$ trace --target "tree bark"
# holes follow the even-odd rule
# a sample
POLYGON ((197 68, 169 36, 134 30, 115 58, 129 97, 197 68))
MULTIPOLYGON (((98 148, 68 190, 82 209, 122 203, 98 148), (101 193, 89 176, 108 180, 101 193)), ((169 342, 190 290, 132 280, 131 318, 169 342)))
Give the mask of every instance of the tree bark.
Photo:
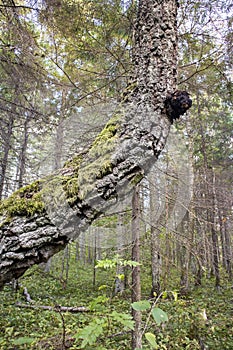
POLYGON ((1 164, 0 183, 0 201, 3 195, 4 184, 5 182, 6 174, 8 159, 10 150, 12 146, 11 143, 11 139, 13 132, 14 117, 10 114, 9 120, 7 123, 7 129, 5 133, 4 134, 3 156, 1 160, 1 164))
POLYGON ((229 218, 224 218, 224 224, 223 222, 224 228, 224 234, 226 245, 226 270, 229 276, 230 282, 232 279, 232 260, 233 262, 232 256, 233 258, 232 249, 232 240, 230 235, 230 231, 228 226, 228 222, 229 218))
MULTIPOLYGON (((124 231, 124 215, 122 206, 120 206, 120 213, 118 214, 118 218, 116 230, 117 236, 116 240, 117 242, 117 255, 122 259, 124 259, 125 254, 124 253, 124 248, 126 244, 125 240, 124 231)), ((116 268, 115 290, 114 292, 115 294, 124 292, 125 287, 125 272, 126 268, 125 267, 118 264, 116 268)))
POLYGON ((149 180, 150 196, 150 220, 151 228, 150 226, 151 236, 151 272, 152 280, 151 297, 154 298, 157 294, 157 297, 160 293, 161 286, 160 285, 161 263, 160 248, 160 228, 158 227, 158 223, 155 219, 156 215, 156 201, 158 201, 159 194, 156 187, 157 186, 156 181, 156 174, 153 172, 150 176, 149 180))
POLYGON ((18 183, 18 188, 21 188, 23 185, 25 172, 26 164, 26 154, 28 145, 29 131, 29 123, 31 118, 28 114, 25 118, 25 120, 23 126, 23 132, 22 145, 20 150, 19 159, 19 163, 18 168, 19 166, 18 183))
POLYGON ((181 272, 180 281, 180 294, 183 296, 187 296, 189 292, 190 287, 189 284, 189 269, 191 257, 191 245, 194 239, 193 235, 194 234, 190 235, 190 231, 193 232, 193 223, 191 223, 189 213, 187 212, 185 217, 182 221, 180 227, 181 227, 181 231, 184 237, 184 241, 180 243, 179 242, 180 248, 180 252, 179 250, 180 258, 180 268, 181 272))
POLYGON ((79 306, 81 307, 69 307, 57 305, 57 306, 38 305, 28 304, 23 304, 19 302, 17 302, 16 306, 23 308, 36 309, 41 309, 56 312, 68 312, 75 313, 90 312, 88 311, 90 310, 85 307, 79 306))
MULTIPOLYGON (((129 193, 133 187, 148 171, 157 158, 164 146, 168 135, 171 123, 171 112, 166 103, 167 95, 174 92, 176 87, 177 47, 177 37, 176 22, 177 0, 140 0, 138 10, 138 17, 135 28, 135 42, 133 58, 137 84, 137 88, 128 101, 121 104, 102 132, 85 154, 77 156, 54 175, 16 193, 6 204, 2 204, 3 222, 0 229, 0 286, 14 278, 21 276, 30 266, 46 261, 59 250, 64 249, 68 242, 76 238, 83 231, 103 212, 129 193), (41 194, 43 204, 40 202, 32 208, 34 201, 41 194), (15 203, 19 205, 19 209, 15 208, 15 203), (72 195, 72 201, 67 200, 72 195), (21 208, 21 199, 23 203, 21 208)), ((173 101, 177 101, 176 95, 173 101)))
MULTIPOLYGON (((133 194, 132 205, 132 260, 140 264, 140 202, 139 185, 137 185, 134 190, 133 194)), ((142 345, 142 333, 141 324, 142 318, 141 311, 139 311, 132 309, 132 313, 133 319, 135 323, 134 329, 132 332, 132 350, 141 349, 142 345)), ((137 302, 141 300, 141 292, 140 269, 140 265, 132 268, 132 295, 131 299, 132 303, 137 302)))
POLYGON ((212 236, 213 252, 213 264, 215 279, 215 284, 216 288, 220 288, 220 280, 219 259, 219 243, 218 234, 216 228, 216 213, 217 207, 216 196, 215 179, 215 175, 214 170, 212 167, 210 170, 211 183, 211 187, 212 207, 210 211, 211 232, 212 236))

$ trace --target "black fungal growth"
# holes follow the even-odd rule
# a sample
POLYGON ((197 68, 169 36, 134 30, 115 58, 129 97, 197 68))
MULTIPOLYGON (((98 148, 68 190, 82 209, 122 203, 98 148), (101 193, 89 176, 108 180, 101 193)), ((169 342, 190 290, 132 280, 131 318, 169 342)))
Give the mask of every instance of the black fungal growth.
POLYGON ((192 105, 192 101, 189 94, 185 91, 180 91, 178 90, 168 96, 165 101, 165 105, 167 114, 172 123, 187 111, 192 105))

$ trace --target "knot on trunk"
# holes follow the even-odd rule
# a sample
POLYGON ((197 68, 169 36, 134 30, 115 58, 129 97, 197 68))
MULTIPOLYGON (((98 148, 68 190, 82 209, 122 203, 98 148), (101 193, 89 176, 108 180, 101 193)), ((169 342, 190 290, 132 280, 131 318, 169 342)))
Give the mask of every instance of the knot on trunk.
POLYGON ((177 119, 187 111, 192 105, 192 101, 189 94, 185 91, 182 91, 178 90, 173 93, 168 95, 165 101, 165 106, 167 114, 172 124, 175 119, 177 119))

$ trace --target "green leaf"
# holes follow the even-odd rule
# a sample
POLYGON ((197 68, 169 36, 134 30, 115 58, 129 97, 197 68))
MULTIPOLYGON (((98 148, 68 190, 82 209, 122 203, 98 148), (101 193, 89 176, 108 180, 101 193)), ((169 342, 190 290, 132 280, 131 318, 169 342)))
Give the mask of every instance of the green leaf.
POLYGON ((13 341, 14 346, 15 345, 31 344, 35 339, 34 338, 26 337, 20 337, 16 339, 13 341))
POLYGON ((111 269, 116 267, 117 263, 117 261, 113 259, 112 260, 108 259, 104 259, 106 260, 97 260, 95 267, 96 269, 98 268, 107 269, 111 269))
POLYGON ((100 291, 107 288, 107 285, 102 285, 97 289, 100 291))
POLYGON ((90 302, 89 307, 91 311, 102 311, 104 310, 106 306, 104 305, 108 302, 109 298, 105 295, 100 295, 94 299, 90 302))
POLYGON ((132 320, 132 316, 128 314, 124 313, 119 313, 115 311, 113 311, 110 316, 116 321, 122 325, 126 328, 128 328, 132 330, 134 329, 134 321, 132 320))
POLYGON ((176 301, 178 300, 178 293, 176 291, 172 291, 172 294, 175 302, 176 301))
POLYGON ((105 318, 101 319, 98 319, 98 318, 94 320, 88 325, 79 331, 75 336, 75 338, 79 339, 83 339, 81 346, 81 348, 85 348, 87 344, 88 345, 94 345, 98 337, 103 333, 104 329, 104 326, 105 328, 107 324, 105 318))
POLYGON ((151 305, 149 301, 145 300, 143 300, 141 301, 135 302, 131 304, 132 308, 137 311, 146 311, 144 310, 150 309, 151 305))
POLYGON ((122 263, 122 265, 128 267, 126 266, 131 267, 135 267, 140 266, 140 263, 135 261, 129 260, 124 260, 122 263))
POLYGON ((116 277, 118 280, 123 281, 124 281, 125 275, 123 274, 117 274, 116 277))
POLYGON ((167 322, 168 321, 168 317, 167 313, 162 310, 159 308, 154 308, 152 311, 152 315, 156 323, 159 325, 164 322, 167 322))
POLYGON ((147 340, 150 344, 152 346, 157 348, 156 338, 155 335, 149 332, 145 333, 145 336, 147 340))

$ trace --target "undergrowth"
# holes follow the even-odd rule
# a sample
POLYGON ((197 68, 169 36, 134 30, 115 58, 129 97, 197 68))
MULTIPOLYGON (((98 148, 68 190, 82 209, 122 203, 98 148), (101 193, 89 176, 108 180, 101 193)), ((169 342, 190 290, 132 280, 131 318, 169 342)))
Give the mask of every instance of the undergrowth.
MULTIPOLYGON (((4 350, 29 349, 45 350, 72 349, 131 350, 131 331, 132 327, 130 299, 130 289, 126 290, 122 295, 113 296, 115 274, 113 270, 96 269, 96 284, 93 287, 93 264, 82 265, 76 261, 74 256, 70 261, 68 283, 61 275, 60 264, 62 251, 53 260, 52 272, 46 274, 41 267, 32 267, 20 280, 21 286, 17 292, 13 291, 11 286, 7 285, 1 293, 0 316, 0 349, 4 350), (35 305, 51 305, 57 311, 50 311, 37 308, 20 308, 17 303, 28 304, 22 290, 26 287, 35 305), (88 311, 77 313, 59 312, 59 306, 84 306, 88 311)), ((185 299, 180 297, 174 298, 171 292, 176 290, 174 283, 163 293, 158 301, 158 307, 168 315, 168 322, 159 325, 151 321, 147 324, 147 331, 154 334, 159 349, 175 350, 188 349, 233 350, 233 326, 232 322, 233 308, 233 296, 231 287, 226 280, 222 280, 222 287, 219 291, 214 288, 214 281, 206 279, 201 286, 193 288, 185 299)), ((142 281, 143 299, 148 300, 150 291, 150 274, 143 271, 142 281)), ((143 350, 156 349, 150 346, 147 340, 143 336, 143 350)), ((143 312, 143 326, 147 320, 148 312, 143 312)))

